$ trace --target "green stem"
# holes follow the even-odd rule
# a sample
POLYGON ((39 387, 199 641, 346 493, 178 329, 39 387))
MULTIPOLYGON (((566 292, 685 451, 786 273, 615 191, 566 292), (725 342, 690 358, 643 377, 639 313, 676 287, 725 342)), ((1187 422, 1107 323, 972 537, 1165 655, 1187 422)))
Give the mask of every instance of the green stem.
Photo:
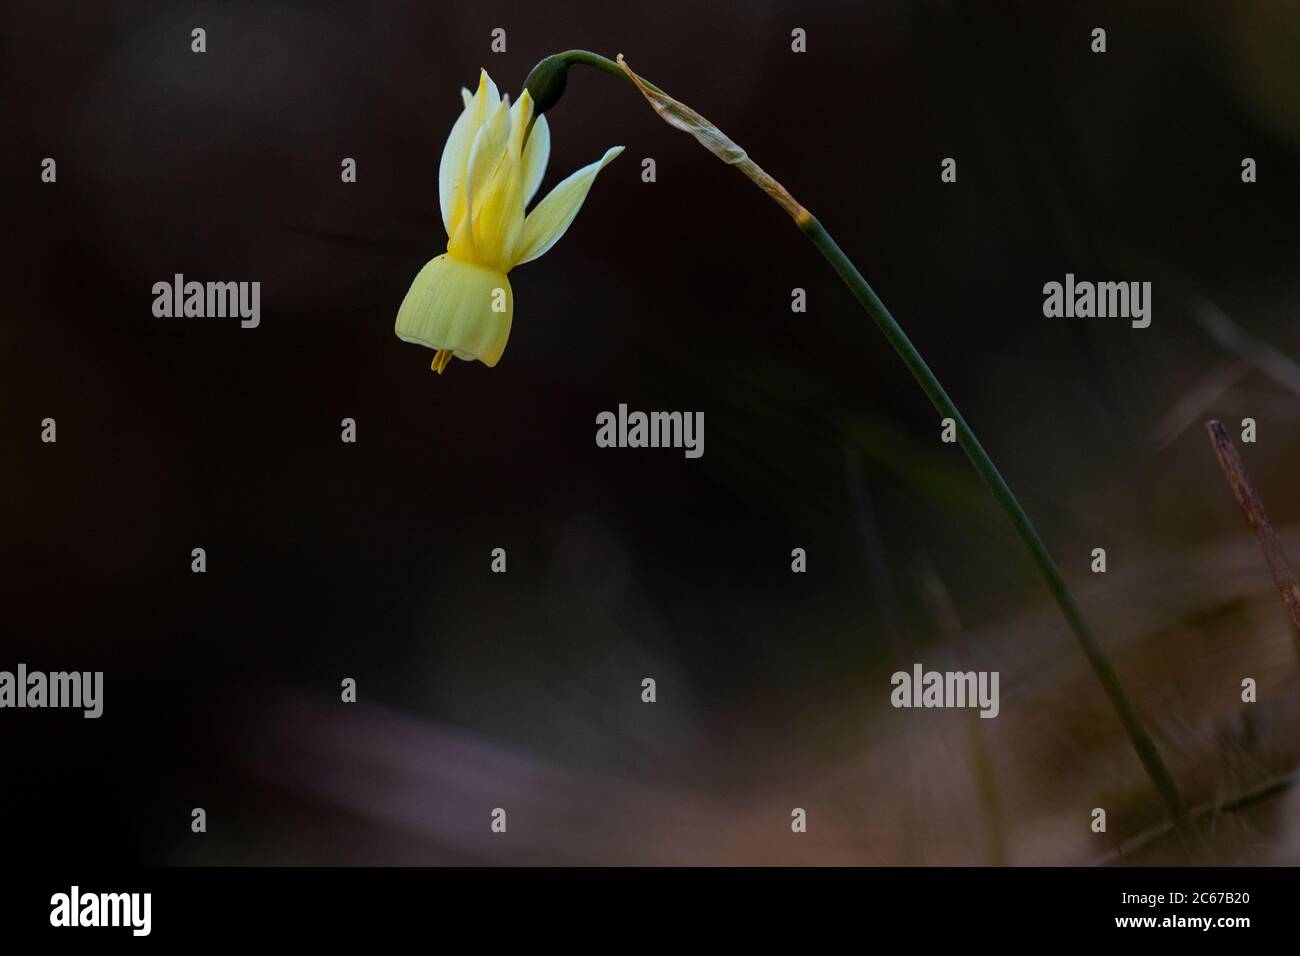
MULTIPOLYGON (((620 67, 617 62, 585 50, 568 50, 544 58, 535 65, 524 82, 524 89, 529 91, 535 110, 529 129, 536 118, 554 106, 563 94, 567 84, 567 73, 570 65, 579 64, 591 67, 622 80, 635 88, 633 81, 620 67)), ((652 84, 646 85, 657 92, 663 92, 652 84)))
MULTIPOLYGON (((802 231, 822 253, 887 338, 940 414, 954 421, 959 443, 1029 550, 1119 718, 1130 741, 1190 855, 1195 859, 1209 859, 1209 852, 1184 805, 1175 782, 1101 645, 1097 641, 1054 561, 1019 502, 977 438, 928 365, 873 289, 817 219, 791 199, 789 211, 802 231)), ((586 50, 569 50, 541 60, 524 83, 538 103, 538 113, 550 108, 563 92, 569 65, 577 63, 589 66, 636 86, 629 75, 614 61, 586 50)), ((641 77, 641 83, 658 94, 664 92, 641 77)))
POLYGON ((620 78, 631 84, 631 80, 618 66, 616 62, 605 57, 588 51, 575 49, 556 54, 554 57, 570 64, 576 63, 591 66, 609 74, 620 78))
MULTIPOLYGON (((562 52, 547 57, 536 66, 530 75, 530 79, 545 65, 552 62, 567 65, 578 64, 592 67, 624 81, 631 85, 635 85, 630 78, 619 66, 616 61, 588 51, 575 49, 562 52)), ((659 88, 645 81, 652 89, 662 92, 659 88)), ((531 89, 527 79, 524 86, 531 89)))
POLYGON ((1175 782, 1101 645, 1097 641, 1055 562, 1025 512, 969 425, 914 345, 860 272, 816 218, 810 215, 799 227, 822 253, 898 353, 940 415, 954 420, 960 445, 1026 545, 1108 697, 1185 846, 1194 857, 1203 855, 1206 850, 1181 798, 1175 782))

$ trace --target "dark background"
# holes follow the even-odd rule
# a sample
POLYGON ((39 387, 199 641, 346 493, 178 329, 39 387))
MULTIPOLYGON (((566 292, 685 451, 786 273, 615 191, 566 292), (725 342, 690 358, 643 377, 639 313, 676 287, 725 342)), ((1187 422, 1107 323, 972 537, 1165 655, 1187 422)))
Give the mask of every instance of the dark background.
POLYGON ((1 668, 105 670, 105 716, 55 711, 0 711, 0 803, 7 855, 163 863, 1080 863, 1107 858, 1179 861, 1167 839, 1124 849, 1161 820, 1157 803, 1021 546, 896 356, 784 213, 614 79, 577 67, 551 120, 554 146, 542 192, 614 143, 628 148, 599 178, 571 230, 543 259, 514 271, 515 328, 498 368, 457 362, 441 378, 391 327, 417 269, 446 247, 437 202, 437 160, 480 65, 513 97, 538 58, 573 46, 626 57, 637 70, 715 121, 824 222, 903 323, 988 447, 1056 555, 1193 804, 1213 804, 1278 780, 1268 801, 1208 817, 1225 861, 1296 861, 1287 783, 1295 758, 1295 654, 1281 605, 1200 427, 1207 417, 1256 418, 1261 439, 1242 452, 1279 527, 1300 521, 1297 254, 1300 250, 1300 5, 1292 3, 762 3, 5 4, 0 25, 4 310, 0 320, 1 668), (1002 716, 890 710, 888 673, 911 664, 1002 670, 1002 716), (1042 285, 1070 271, 1082 279, 1153 281, 1153 324, 1042 317, 1042 285), (705 412, 705 455, 595 447, 595 414, 619 406, 705 412), (153 317, 151 286, 179 272, 189 279, 262 282, 262 323, 153 317), (1239 703, 1241 677, 1261 682, 1254 710, 1239 703), (1089 574, 1091 548, 1108 548, 1108 575, 1089 574), (1088 831, 1094 806, 1109 808, 1110 833, 1088 831), (809 833, 790 833, 790 808, 808 809, 809 833), (488 573, 492 548, 508 549, 508 574, 488 573), (493 807, 509 811, 507 835, 488 832, 493 807), (808 574, 789 573, 794 546, 808 549, 808 574), (360 703, 338 701, 343 677, 357 679, 360 703), (1108 29, 1108 53, 1089 52, 1092 27, 1108 29), (359 443, 339 442, 342 417, 357 419, 359 443), (190 833, 190 808, 207 809, 208 833, 190 833), (808 313, 790 313, 791 288, 807 289, 808 313), (207 549, 208 573, 190 573, 191 548, 207 549), (39 181, 44 156, 58 160, 57 185, 39 181), (958 183, 941 184, 938 164, 957 158, 958 183), (1240 182, 1242 157, 1258 160, 1259 182, 1240 182), (44 417, 58 420, 58 444, 39 442, 44 417), (357 159, 358 183, 340 183, 342 158, 357 159), (189 52, 193 27, 207 29, 207 54, 189 52), (492 28, 506 28, 508 53, 490 53, 492 28), (644 676, 658 680, 658 703, 640 702, 644 676), (790 52, 792 28, 807 30, 808 53, 790 52), (657 183, 640 181, 645 156, 656 158, 657 183))

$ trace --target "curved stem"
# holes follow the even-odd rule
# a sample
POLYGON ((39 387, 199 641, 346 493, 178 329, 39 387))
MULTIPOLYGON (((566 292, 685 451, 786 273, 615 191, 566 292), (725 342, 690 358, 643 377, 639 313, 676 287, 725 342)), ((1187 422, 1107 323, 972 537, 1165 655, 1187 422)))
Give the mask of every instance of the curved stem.
POLYGON ((712 123, 631 71, 627 65, 584 50, 571 50, 543 59, 534 69, 525 85, 532 90, 534 81, 563 74, 573 62, 590 66, 635 85, 668 124, 691 134, 724 161, 737 167, 790 213, 799 228, 821 252, 886 337, 941 415, 954 421, 960 445, 1029 550, 1111 704, 1184 845, 1194 859, 1208 859, 1209 852, 1184 805, 1175 782, 1100 643, 1096 639, 1054 561, 1016 497, 933 372, 876 293, 819 221, 755 164, 712 123))
MULTIPOLYGON (((589 51, 574 49, 551 55, 545 58, 534 69, 534 73, 548 61, 554 61, 561 62, 567 65, 580 64, 592 67, 626 82, 631 85, 635 85, 632 80, 615 61, 589 51)), ((643 80, 647 86, 658 92, 662 92, 659 88, 643 80)), ((525 86, 529 85, 526 80, 525 86)))
POLYGON ((955 423, 959 443, 1027 547, 1109 699, 1184 844, 1193 856, 1202 856, 1206 850, 1182 800, 1176 784, 1106 654, 1092 632, 1059 569, 1018 500, 951 398, 896 320, 849 258, 815 217, 810 215, 799 227, 826 258, 899 355, 936 409, 955 423))

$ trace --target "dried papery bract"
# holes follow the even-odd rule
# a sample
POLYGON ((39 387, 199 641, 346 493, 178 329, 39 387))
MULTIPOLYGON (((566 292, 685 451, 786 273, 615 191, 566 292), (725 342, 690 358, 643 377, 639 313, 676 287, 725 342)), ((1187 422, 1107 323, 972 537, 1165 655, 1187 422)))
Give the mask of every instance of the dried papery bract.
POLYGON ((798 203, 785 187, 771 176, 749 157, 746 151, 722 132, 718 127, 693 109, 645 82, 631 69, 621 53, 617 55, 617 64, 645 97, 657 114, 673 127, 690 134, 704 147, 725 163, 736 168, 752 181, 789 214, 801 228, 812 219, 808 211, 798 203))

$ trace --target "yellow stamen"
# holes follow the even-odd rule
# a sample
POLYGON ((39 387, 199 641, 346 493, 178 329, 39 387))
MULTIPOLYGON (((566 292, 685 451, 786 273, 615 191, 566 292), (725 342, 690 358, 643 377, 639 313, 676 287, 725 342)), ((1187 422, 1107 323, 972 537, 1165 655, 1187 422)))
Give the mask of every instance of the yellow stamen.
POLYGON ((431 364, 431 369, 441 375, 453 356, 453 351, 448 349, 438 349, 431 364))

